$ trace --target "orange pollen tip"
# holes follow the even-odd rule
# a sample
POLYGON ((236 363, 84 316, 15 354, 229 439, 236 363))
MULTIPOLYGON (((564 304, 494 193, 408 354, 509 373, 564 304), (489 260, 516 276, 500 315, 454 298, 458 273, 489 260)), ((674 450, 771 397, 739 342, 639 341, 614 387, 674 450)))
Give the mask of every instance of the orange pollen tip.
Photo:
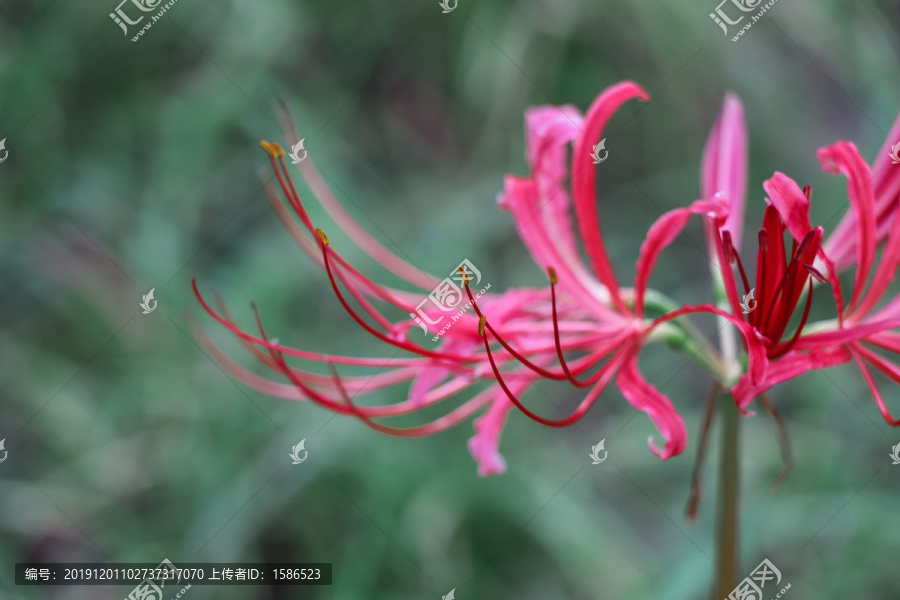
POLYGON ((552 266, 548 266, 547 269, 548 274, 551 284, 556 285, 558 282, 558 278, 555 270, 552 266))
POLYGON ((483 314, 480 318, 478 328, 478 332, 480 336, 484 336, 485 334, 485 327, 487 318, 483 314))
POLYGON ((471 280, 466 270, 461 266, 457 267, 457 271, 460 275, 465 283, 467 283, 471 280))
POLYGON ((271 143, 264 140, 260 141, 260 146, 267 151, 271 158, 279 158, 284 156, 285 154, 283 150, 278 143, 271 143))
POLYGON ((330 243, 329 239, 325 233, 322 229, 316 228, 316 232, 319 238, 320 238, 324 245, 329 245, 330 243))

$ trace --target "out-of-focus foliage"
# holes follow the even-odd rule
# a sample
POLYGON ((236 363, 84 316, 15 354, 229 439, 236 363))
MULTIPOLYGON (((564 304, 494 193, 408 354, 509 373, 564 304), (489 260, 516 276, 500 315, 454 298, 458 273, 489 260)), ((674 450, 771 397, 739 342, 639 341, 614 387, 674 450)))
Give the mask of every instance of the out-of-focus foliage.
MULTIPOLYGON (((0 166, 0 428, 10 457, 0 465, 0 597, 108 600, 126 597, 128 588, 26 588, 13 585, 13 564, 22 561, 313 561, 334 563, 334 586, 315 588, 192 587, 189 599, 299 598, 389 600, 439 597, 454 588, 459 599, 704 598, 713 572, 715 433, 699 520, 691 526, 682 517, 707 382, 701 370, 664 347, 647 350, 641 366, 682 412, 691 434, 686 454, 662 464, 645 449, 652 425, 612 390, 577 427, 545 429, 514 412, 502 440, 508 474, 480 480, 465 445, 471 423, 427 439, 397 441, 307 404, 269 398, 231 380, 199 349, 184 315, 200 315, 190 290, 190 277, 223 294, 241 323, 251 325, 250 300, 258 303, 271 334, 292 345, 324 352, 393 354, 356 327, 334 301, 325 278, 294 246, 264 198, 255 170, 266 163, 258 139, 281 140, 273 105, 279 97, 291 106, 307 148, 353 216, 385 244, 430 272, 446 273, 467 256, 498 290, 546 281, 517 238, 510 216, 494 206, 505 173, 525 173, 522 115, 528 105, 570 103, 584 110, 602 87, 633 78, 654 95, 649 104, 627 106, 610 124, 598 192, 603 231, 622 282, 628 282, 644 231, 660 213, 697 198, 700 151, 727 89, 742 96, 750 125, 751 163, 747 241, 764 211, 761 181, 777 169, 814 188, 814 220, 829 232, 846 206, 845 181, 820 172, 815 149, 838 139, 854 140, 871 161, 900 108, 897 3, 780 0, 735 44, 709 18, 716 0, 460 2, 446 15, 436 2, 179 1, 134 44, 109 18, 116 0, 85 3, 8 1, 0 5, 0 132, 10 156, 0 166), (288 451, 303 437, 310 456, 304 464, 291 466, 288 451), (605 437, 609 461, 590 466, 589 447, 605 437), (157 311, 143 316, 137 302, 155 286, 157 311)), ((774 432, 764 414, 742 421, 742 567, 748 572, 766 556, 780 568, 795 598, 894 597, 891 565, 900 550, 897 475, 886 454, 900 438, 880 417, 855 368, 807 375, 773 393, 789 425, 795 453, 793 472, 777 494, 767 488, 781 466, 774 432)), ((661 260, 652 283, 685 303, 709 298, 708 268, 699 227, 694 223, 661 260)), ((541 383, 525 400, 549 416, 578 402, 578 392, 541 383)), ((376 277, 384 275, 315 206, 311 213, 349 257, 376 277)), ((200 323, 248 366, 240 348, 205 317, 200 323)), ((882 382, 888 402, 899 411, 897 386, 882 382)), ((397 402, 406 390, 380 392, 372 401, 397 402)), ((814 306, 815 316, 828 315, 827 292, 814 306)))

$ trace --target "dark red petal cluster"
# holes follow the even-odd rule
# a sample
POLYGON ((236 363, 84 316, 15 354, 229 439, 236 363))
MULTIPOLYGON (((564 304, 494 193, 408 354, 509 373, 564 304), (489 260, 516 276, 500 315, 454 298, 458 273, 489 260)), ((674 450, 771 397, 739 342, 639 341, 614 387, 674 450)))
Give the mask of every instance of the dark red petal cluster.
POLYGON ((794 346, 807 321, 811 304, 811 277, 825 280, 812 265, 821 248, 823 233, 821 226, 811 229, 799 243, 793 238, 789 252, 784 240, 785 224, 774 205, 769 205, 766 210, 762 227, 758 233, 758 244, 755 286, 751 287, 739 255, 733 247, 729 233, 724 231, 722 240, 726 261, 737 263, 745 291, 744 308, 745 320, 767 340, 767 357, 771 360, 782 356, 794 346), (808 282, 809 288, 801 320, 793 335, 788 340, 782 340, 808 282))

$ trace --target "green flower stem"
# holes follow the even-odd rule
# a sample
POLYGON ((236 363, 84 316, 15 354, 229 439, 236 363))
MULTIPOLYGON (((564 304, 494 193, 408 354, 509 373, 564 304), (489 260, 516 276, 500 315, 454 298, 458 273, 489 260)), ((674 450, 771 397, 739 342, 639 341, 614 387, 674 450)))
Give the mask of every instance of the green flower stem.
MULTIPOLYGON (((719 489, 716 512, 716 526, 717 564, 712 591, 711 600, 721 600, 728 597, 737 584, 739 568, 739 438, 741 415, 730 394, 723 394, 723 400, 719 411, 722 423, 719 471, 719 489)), ((658 338, 690 356, 702 366, 727 390, 733 385, 737 376, 747 368, 746 357, 720 356, 705 337, 684 317, 658 327, 658 338)), ((647 292, 646 307, 651 314, 664 314, 678 308, 675 303, 660 293, 651 290, 647 292)), ((720 278, 714 288, 717 304, 725 310, 730 310, 720 278)), ((735 350, 733 340, 729 343, 725 336, 734 336, 725 321, 719 335, 723 351, 730 347, 735 350)))
MULTIPOLYGON (((648 341, 663 340, 676 349, 686 354, 696 361, 718 381, 724 385, 728 384, 728 376, 725 367, 709 341, 693 324, 685 315, 676 320, 659 326, 651 335, 648 341)), ((645 296, 645 309, 647 314, 662 315, 677 310, 681 306, 657 290, 647 289, 645 296)))
POLYGON ((739 563, 738 556, 738 541, 739 537, 738 518, 739 478, 739 434, 741 417, 738 409, 733 401, 724 401, 721 408, 723 426, 721 436, 721 453, 719 469, 719 493, 716 518, 718 569, 712 593, 711 600, 720 600, 727 598, 737 584, 739 563))
POLYGON ((723 365, 718 357, 709 346, 709 341, 704 339, 702 334, 690 332, 691 327, 683 322, 677 323, 667 323, 658 327, 648 338, 648 342, 660 340, 665 342, 675 349, 687 355, 712 375, 716 381, 722 382, 727 378, 723 365))

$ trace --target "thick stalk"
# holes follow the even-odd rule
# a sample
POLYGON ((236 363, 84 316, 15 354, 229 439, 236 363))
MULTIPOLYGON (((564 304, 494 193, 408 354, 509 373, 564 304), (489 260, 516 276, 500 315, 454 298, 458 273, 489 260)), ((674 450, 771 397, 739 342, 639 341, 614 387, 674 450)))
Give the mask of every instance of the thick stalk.
POLYGON ((737 584, 738 576, 738 541, 739 537, 738 516, 739 472, 739 440, 740 414, 734 402, 729 399, 723 401, 720 413, 723 423, 721 434, 721 453, 719 473, 719 495, 717 503, 717 517, 716 521, 718 568, 714 585, 712 600, 725 600, 737 584))

